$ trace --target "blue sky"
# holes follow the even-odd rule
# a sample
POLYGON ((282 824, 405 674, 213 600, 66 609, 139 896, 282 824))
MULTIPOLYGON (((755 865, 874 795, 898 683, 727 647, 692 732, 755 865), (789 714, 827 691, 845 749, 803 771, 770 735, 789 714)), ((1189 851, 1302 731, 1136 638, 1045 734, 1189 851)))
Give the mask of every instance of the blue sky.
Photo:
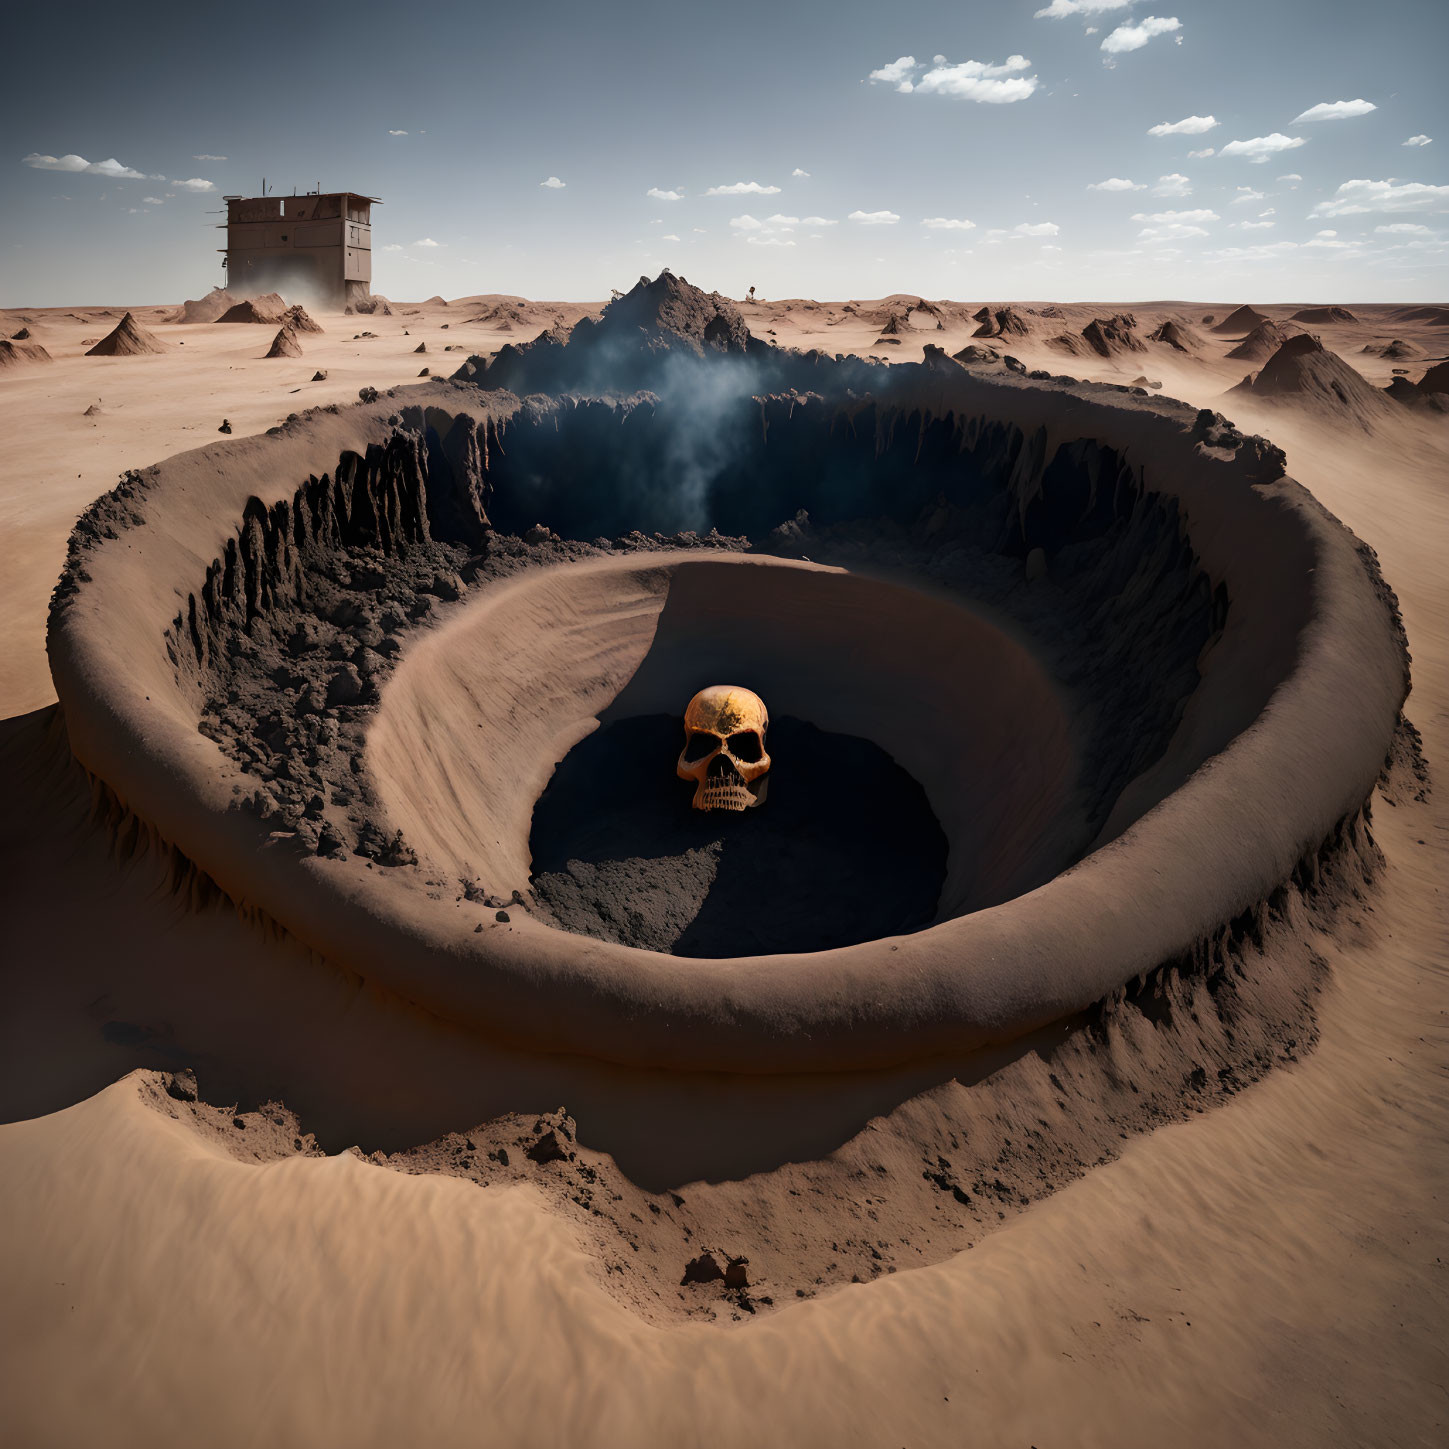
POLYGON ((1449 0, 980 0, 976 3, 666 5, 539 0, 531 4, 257 4, 217 11, 173 3, 25 9, 12 19, 0 178, 0 305, 140 302, 195 296, 220 280, 220 196, 316 186, 375 194, 374 289, 399 299, 503 290, 541 298, 600 298, 663 266, 734 295, 845 297, 901 291, 966 298, 1334 300, 1444 300, 1449 294, 1449 129, 1442 70, 1449 48, 1449 0))

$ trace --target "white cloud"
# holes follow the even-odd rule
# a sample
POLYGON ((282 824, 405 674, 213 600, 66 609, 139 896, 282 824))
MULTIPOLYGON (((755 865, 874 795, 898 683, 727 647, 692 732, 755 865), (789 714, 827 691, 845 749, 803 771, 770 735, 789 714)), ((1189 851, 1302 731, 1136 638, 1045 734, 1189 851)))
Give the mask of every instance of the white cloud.
POLYGON ((800 225, 800 218, 776 213, 766 219, 766 224, 786 228, 791 228, 800 225))
POLYGON ((1323 230, 1316 233, 1314 237, 1305 243, 1305 247, 1338 251, 1351 250, 1357 244, 1344 241, 1338 238, 1338 233, 1334 230, 1323 230))
POLYGON ((814 215, 803 218, 801 225, 809 227, 822 227, 833 226, 839 224, 837 220, 814 215))
POLYGON ((1150 243, 1158 243, 1171 240, 1182 240, 1210 235, 1207 230, 1197 225, 1184 223, 1169 223, 1161 226, 1143 228, 1138 234, 1138 240, 1150 243))
POLYGON ((1091 15, 1127 8, 1137 0, 1052 0, 1048 6, 1035 12, 1034 18, 1068 18, 1078 15, 1091 15))
POLYGON ((226 156, 205 154, 196 154, 192 159, 205 162, 224 162, 228 159, 226 156))
POLYGON ((78 155, 72 153, 59 157, 31 152, 22 159, 24 165, 37 169, 101 175, 114 179, 165 179, 149 177, 144 173, 124 165, 114 158, 99 162, 90 162, 78 155))
POLYGON ((1289 173, 1276 178, 1280 182, 1294 184, 1302 182, 1303 178, 1301 174, 1295 173, 1289 173))
POLYGON ((1234 224, 1236 229, 1245 230, 1263 230, 1275 228, 1276 223, 1272 221, 1247 221, 1234 224))
POLYGON ((675 242, 680 242, 680 237, 675 234, 663 234, 660 239, 664 241, 675 242))
POLYGON ((1237 194, 1233 199, 1233 204, 1251 203, 1258 200, 1264 199, 1264 193, 1254 190, 1250 187, 1237 187, 1237 194))
POLYGON ((754 181, 748 181, 712 187, 708 188, 704 194, 709 197, 720 196, 757 195, 763 196, 779 194, 781 188, 773 185, 763 185, 754 181))
POLYGON ((848 220, 867 225, 894 225, 900 221, 900 216, 892 211, 886 210, 867 212, 857 210, 848 214, 848 220))
POLYGON ((868 80, 894 85, 900 90, 908 94, 913 88, 911 77, 918 66, 914 56, 906 55, 869 73, 868 80))
POLYGON ((993 228, 986 235, 989 241, 997 242, 1003 239, 1036 238, 1059 235, 1060 226, 1054 222, 1031 223, 1023 222, 1012 228, 993 228))
POLYGON ((175 179, 170 184, 182 190, 194 193, 208 193, 214 191, 214 186, 211 181, 201 178, 191 178, 186 180, 175 179))
POLYGON ((751 234, 745 238, 748 243, 763 246, 795 247, 796 242, 792 239, 763 234, 759 235, 751 234))
POLYGON ((1425 134, 1421 133, 1410 137, 1400 144, 1407 147, 1423 147, 1432 144, 1432 138, 1425 134))
POLYGON ((1417 235, 1428 236, 1433 234, 1430 228, 1422 224, 1414 223, 1395 223, 1375 226, 1375 232, 1380 234, 1401 235, 1417 235))
POLYGON ((1319 103, 1307 109, 1294 118, 1292 124, 1302 124, 1325 120, 1353 118, 1367 114, 1377 109, 1376 105, 1362 98, 1350 101, 1343 100, 1319 103))
POLYGON ((680 191, 662 189, 658 187, 651 187, 645 192, 646 196, 663 201, 674 202, 682 199, 684 194, 680 191))
POLYGON ((1415 182, 1400 182, 1390 178, 1383 181, 1356 179, 1340 184, 1334 197, 1315 206, 1309 215, 1329 217, 1374 212, 1398 212, 1449 208, 1449 185, 1431 185, 1415 182))
POLYGON ((1304 137, 1290 137, 1274 131, 1270 135, 1227 143, 1220 149, 1219 156, 1241 156, 1256 164, 1263 164, 1274 154, 1299 147, 1307 143, 1304 137))
POLYGON ((1201 149, 1188 152, 1189 159, 1204 159, 1216 155, 1214 147, 1206 147, 1201 149))
POLYGON ((1268 208, 1258 213, 1260 218, 1276 215, 1276 208, 1268 208))
POLYGON ((1222 220, 1217 213, 1209 209, 1203 208, 1191 210, 1172 210, 1149 214, 1136 213, 1132 215, 1131 219, 1138 222, 1159 224, 1196 223, 1222 220))
POLYGON ((565 187, 566 183, 556 176, 550 175, 543 181, 539 183, 540 187, 551 189, 561 189, 565 187))
POLYGON ((946 230, 963 231, 975 229, 976 224, 968 219, 943 217, 922 218, 921 225, 929 230, 946 230))
POLYGON ((399 252, 403 250, 402 244, 397 244, 386 244, 381 249, 388 252, 399 252))
POLYGON ((429 237, 424 237, 411 244, 415 247, 428 248, 438 248, 441 244, 429 237))
POLYGON ((761 221, 749 214, 743 214, 729 220, 729 226, 741 231, 752 231, 760 229, 765 225, 761 221))
POLYGON ((1135 183, 1127 179, 1116 177, 1112 177, 1100 182, 1088 184, 1086 189, 1109 192, 1121 192, 1145 189, 1145 184, 1135 183))
POLYGON ((1191 115, 1173 123, 1160 123, 1149 128, 1147 134, 1154 136, 1181 135, 1195 135, 1204 133, 1221 125, 1213 115, 1202 116, 1191 115))
POLYGON ((164 199, 162 198, 148 196, 143 198, 143 203, 150 205, 164 205, 164 199))
POLYGON ((1182 198, 1192 194, 1192 186, 1188 177, 1180 173, 1170 173, 1160 177, 1152 190, 1154 195, 1169 198, 1182 198))
POLYGON ((1038 77, 1022 75, 1032 63, 1023 55, 1013 54, 1000 64, 975 61, 952 63, 943 55, 934 56, 932 65, 917 81, 911 78, 920 65, 913 57, 905 56, 870 74, 870 80, 893 84, 902 93, 938 94, 979 103, 1008 104, 1029 98, 1039 86, 1038 77))
POLYGON ((1176 18, 1167 18, 1148 16, 1135 25, 1124 25, 1111 32, 1100 44, 1100 49, 1111 54, 1131 52, 1145 47, 1152 38, 1181 30, 1181 22, 1176 18))
POLYGON ((394 129, 389 129, 388 134, 392 136, 404 136, 409 134, 408 130, 394 129))
POLYGON ((793 169, 791 174, 793 178, 803 178, 807 179, 811 176, 810 172, 798 167, 793 169))

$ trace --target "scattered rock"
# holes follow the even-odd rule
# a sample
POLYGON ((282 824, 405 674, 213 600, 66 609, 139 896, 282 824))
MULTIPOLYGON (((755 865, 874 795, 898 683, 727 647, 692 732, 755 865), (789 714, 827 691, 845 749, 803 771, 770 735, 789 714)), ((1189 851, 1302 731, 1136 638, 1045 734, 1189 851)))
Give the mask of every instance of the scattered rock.
POLYGON ((551 1127, 526 1150, 526 1157, 535 1162, 541 1164, 569 1159, 572 1155, 561 1139, 557 1129, 551 1127))
POLYGON ((326 370, 318 369, 314 374, 311 380, 314 382, 321 382, 328 380, 328 374, 326 370))
POLYGON ((333 674, 327 686, 326 702, 329 707, 356 703, 364 694, 364 686, 359 672, 355 665, 349 662, 342 664, 333 674))
POLYGON ((228 420, 224 418, 217 432, 224 434, 231 434, 233 430, 228 420))
POLYGON ((707 1283, 724 1280, 725 1274, 712 1252, 706 1250, 697 1257, 687 1262, 681 1282, 681 1286, 693 1283, 707 1283))
POLYGON ((193 1069, 184 1068, 172 1073, 162 1073, 168 1096, 180 1101, 195 1102, 198 1097, 197 1081, 193 1069))

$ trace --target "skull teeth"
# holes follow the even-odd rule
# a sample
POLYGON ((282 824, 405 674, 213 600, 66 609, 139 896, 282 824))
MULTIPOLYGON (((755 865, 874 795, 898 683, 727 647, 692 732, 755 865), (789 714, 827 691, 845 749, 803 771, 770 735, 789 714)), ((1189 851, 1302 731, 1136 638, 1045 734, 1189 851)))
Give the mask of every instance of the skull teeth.
POLYGON ((701 792, 697 807, 707 810, 718 809, 738 811, 747 809, 755 803, 755 797, 745 785, 719 784, 709 784, 701 792))

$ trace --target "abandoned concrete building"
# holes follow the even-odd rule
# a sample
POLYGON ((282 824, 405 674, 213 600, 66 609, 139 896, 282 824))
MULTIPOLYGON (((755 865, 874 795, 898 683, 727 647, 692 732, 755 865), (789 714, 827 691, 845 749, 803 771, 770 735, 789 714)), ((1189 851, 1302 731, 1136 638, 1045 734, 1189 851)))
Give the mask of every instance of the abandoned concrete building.
POLYGON ((372 281, 370 207, 380 199, 345 192, 256 197, 228 196, 225 252, 226 287, 249 296, 273 290, 292 300, 311 301, 314 305, 338 309, 367 299, 372 281))

